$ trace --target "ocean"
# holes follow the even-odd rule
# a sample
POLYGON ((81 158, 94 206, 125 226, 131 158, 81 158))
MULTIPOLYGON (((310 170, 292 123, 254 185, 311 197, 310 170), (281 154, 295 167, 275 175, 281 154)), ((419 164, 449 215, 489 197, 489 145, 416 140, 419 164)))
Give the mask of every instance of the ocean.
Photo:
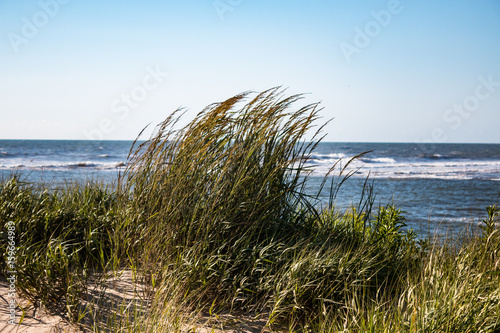
MULTIPOLYGON (((336 198, 335 204, 340 210, 359 202, 363 186, 367 177, 373 185, 376 205, 394 204, 403 210, 407 225, 421 235, 434 232, 458 231, 472 221, 478 222, 486 216, 485 209, 488 205, 500 205, 500 144, 426 144, 404 143, 337 143, 321 142, 307 164, 313 171, 308 183, 308 191, 312 194, 317 193, 323 177, 334 164, 339 161, 332 174, 338 179, 340 169, 345 166, 351 157, 368 152, 348 165, 344 172, 352 172, 352 177, 342 185, 336 198)), ((23 179, 34 182, 43 181, 56 187, 68 181, 104 180, 112 183, 125 168, 132 141, 0 140, 0 177, 5 179, 14 173, 22 174, 23 179)), ((326 205, 329 201, 329 181, 318 197, 318 205, 326 205)))

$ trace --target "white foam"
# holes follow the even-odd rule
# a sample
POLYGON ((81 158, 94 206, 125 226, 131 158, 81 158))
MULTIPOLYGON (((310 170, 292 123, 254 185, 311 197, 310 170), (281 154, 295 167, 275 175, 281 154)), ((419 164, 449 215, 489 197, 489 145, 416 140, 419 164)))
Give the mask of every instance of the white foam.
POLYGON ((345 157, 345 154, 341 153, 337 153, 323 154, 315 153, 311 155, 311 158, 316 160, 317 159, 323 160, 334 159, 340 159, 345 157))
MULTIPOLYGON (((369 175, 373 178, 419 178, 442 179, 499 179, 500 171, 500 161, 481 161, 473 160, 451 161, 414 161, 410 163, 406 163, 398 162, 391 158, 361 158, 352 162, 345 171, 353 171, 355 177, 366 177, 369 175)), ((317 160, 310 164, 314 166, 313 175, 321 176, 326 174, 333 164, 327 160, 317 160)), ((345 163, 339 163, 337 170, 338 172, 345 163)), ((347 158, 342 161, 348 161, 347 158)))
POLYGON ((383 158, 361 158, 361 161, 368 163, 385 163, 392 164, 397 163, 395 159, 382 157, 383 158))
POLYGON ((106 170, 122 168, 126 166, 126 164, 122 162, 109 162, 105 163, 92 161, 88 161, 72 162, 62 163, 59 161, 49 161, 37 162, 19 163, 19 161, 13 161, 13 163, 5 164, 0 164, 0 169, 16 169, 37 170, 50 169, 55 171, 73 169, 83 168, 87 169, 106 170))

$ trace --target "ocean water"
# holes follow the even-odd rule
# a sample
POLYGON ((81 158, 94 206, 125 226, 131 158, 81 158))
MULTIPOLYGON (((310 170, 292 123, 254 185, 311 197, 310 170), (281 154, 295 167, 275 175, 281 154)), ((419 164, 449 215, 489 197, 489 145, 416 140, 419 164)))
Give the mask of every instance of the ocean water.
POLYGON ((13 173, 20 173, 29 181, 38 181, 42 180, 47 183, 61 184, 66 180, 74 180, 81 181, 91 179, 103 179, 110 182, 117 177, 119 172, 124 170, 128 154, 133 141, 84 141, 62 140, 0 140, 0 175, 5 178, 13 173))
MULTIPOLYGON (((486 205, 500 204, 500 144, 424 144, 402 143, 320 143, 307 164, 313 171, 308 183, 309 193, 317 193, 324 176, 333 165, 338 163, 332 173, 338 180, 340 171, 352 157, 362 153, 367 153, 351 162, 343 172, 352 172, 352 177, 340 188, 335 204, 340 210, 359 202, 364 182, 368 178, 374 186, 375 205, 393 203, 405 211, 408 226, 421 234, 438 230, 442 232, 447 229, 458 230, 470 222, 484 218, 486 205)), ((84 181, 90 179, 101 179, 112 183, 125 168, 132 141, 62 141, 26 140, 0 140, 0 177, 7 178, 13 173, 20 173, 28 181, 43 181, 57 186, 68 180, 84 181)), ((327 205, 330 191, 328 183, 318 197, 318 205, 327 205)))

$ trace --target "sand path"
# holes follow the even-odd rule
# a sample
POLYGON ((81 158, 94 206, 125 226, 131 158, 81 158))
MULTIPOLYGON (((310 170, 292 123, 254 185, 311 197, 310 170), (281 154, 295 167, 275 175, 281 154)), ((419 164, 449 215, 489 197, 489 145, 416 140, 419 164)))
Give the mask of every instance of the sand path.
MULTIPOLYGON (((75 332, 60 316, 53 316, 43 312, 34 313, 32 306, 26 313, 21 325, 15 324, 16 325, 9 324, 10 317, 8 308, 10 297, 8 296, 9 290, 9 284, 5 281, 0 281, 0 333, 14 332, 23 333, 35 333, 58 332, 75 332)), ((18 306, 16 309, 16 317, 15 322, 18 323, 22 315, 22 311, 18 306)), ((22 299, 16 299, 22 306, 29 307, 29 302, 22 299)))
MULTIPOLYGON (((34 309, 27 300, 18 297, 16 300, 20 306, 27 310, 21 324, 9 325, 9 286, 8 282, 4 280, 0 280, 0 333, 14 332, 25 333, 68 332, 82 332, 68 323, 61 316, 49 314, 39 310, 35 313, 34 309)), ((226 322, 225 329, 208 318, 200 318, 194 321, 190 327, 186 327, 186 332, 196 330, 194 331, 202 333, 215 332, 233 332, 246 333, 269 332, 266 328, 266 319, 254 319, 248 316, 240 316, 236 317, 229 315, 221 315, 217 321, 226 322), (232 322, 232 325, 227 325, 228 322, 232 322)), ((127 304, 133 303, 136 298, 139 285, 133 282, 134 280, 130 271, 124 271, 118 276, 108 280, 107 287, 104 296, 105 300, 112 300, 119 304, 124 302, 127 304)), ((97 297, 98 291, 96 286, 89 289, 89 301, 93 298, 97 297)), ((15 322, 19 323, 22 313, 21 307, 16 307, 16 317, 15 322)))

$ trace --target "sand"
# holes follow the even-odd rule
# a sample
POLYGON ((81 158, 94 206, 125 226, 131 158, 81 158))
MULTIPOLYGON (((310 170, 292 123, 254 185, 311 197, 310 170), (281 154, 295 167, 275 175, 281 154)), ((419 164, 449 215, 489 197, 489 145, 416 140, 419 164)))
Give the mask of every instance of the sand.
MULTIPOLYGON (((8 332, 31 333, 60 332, 81 332, 81 329, 68 323, 61 315, 50 314, 43 310, 35 310, 28 300, 17 297, 16 300, 20 306, 26 309, 25 317, 20 325, 15 325, 9 324, 8 293, 9 289, 7 281, 0 281, 0 333, 8 332)), ((143 286, 135 281, 131 270, 126 270, 119 273, 119 275, 108 278, 103 289, 103 284, 98 285, 91 285, 87 294, 87 301, 96 304, 106 304, 110 301, 116 304, 133 304, 137 301, 138 297, 143 291, 143 286)), ((270 332, 266 327, 267 322, 264 318, 256 319, 246 315, 236 316, 225 314, 219 314, 217 318, 199 317, 193 320, 192 324, 186 327, 186 332, 194 330, 201 333, 210 332, 238 332, 245 333, 270 332)), ((19 322, 22 312, 19 306, 16 310, 16 323, 19 322)), ((104 306, 98 315, 104 318, 109 314, 104 306)))
MULTIPOLYGON (((61 316, 47 314, 44 310, 35 312, 34 309, 26 299, 17 299, 21 306, 28 308, 22 322, 20 325, 14 325, 7 323, 10 319, 8 305, 8 293, 9 289, 7 281, 0 281, 0 332, 3 333, 11 332, 28 333, 64 332, 75 332, 76 330, 66 323, 61 316)), ((17 306, 16 313, 16 323, 18 323, 22 314, 22 310, 17 306)))

